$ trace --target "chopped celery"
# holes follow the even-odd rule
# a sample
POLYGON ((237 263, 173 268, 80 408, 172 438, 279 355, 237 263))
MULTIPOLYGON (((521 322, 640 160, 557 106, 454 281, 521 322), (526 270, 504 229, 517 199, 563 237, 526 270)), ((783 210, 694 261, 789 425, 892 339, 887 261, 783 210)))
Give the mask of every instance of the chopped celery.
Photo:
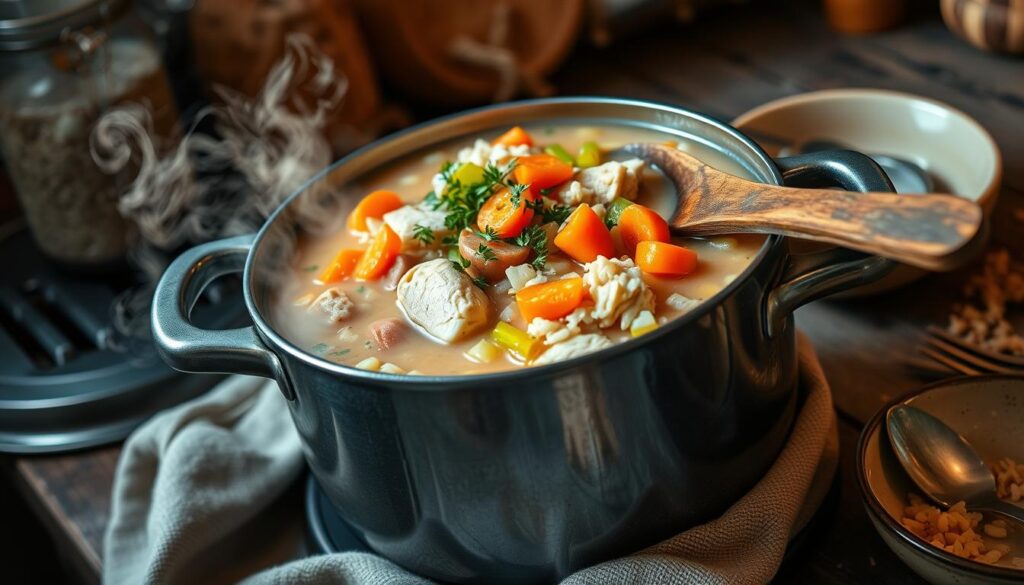
POLYGON ((619 220, 621 213, 634 202, 624 198, 615 198, 608 206, 605 213, 604 222, 609 228, 616 226, 619 220))
POLYGON ((460 267, 465 268, 470 264, 461 254, 458 247, 450 247, 447 251, 447 259, 454 263, 458 264, 460 267))
POLYGON ((544 148, 545 153, 555 157, 564 162, 570 165, 574 165, 575 163, 571 154, 563 147, 559 144, 552 144, 544 148))
POLYGON ((508 350, 514 353, 528 362, 534 359, 539 353, 542 348, 542 342, 534 338, 527 333, 503 321, 499 321, 490 335, 492 341, 499 346, 508 350))
POLYGON ((479 184, 484 182, 485 176, 484 169, 476 164, 467 162, 459 165, 452 175, 453 180, 457 181, 464 186, 469 186, 479 184))
POLYGON ((601 163, 601 152, 597 143, 592 141, 587 141, 582 144, 576 159, 576 165, 582 168, 587 168, 597 166, 601 163))
POLYGON ((466 356, 472 360, 479 363, 489 363, 501 356, 501 349, 487 339, 482 339, 466 352, 466 356))
POLYGON ((630 332, 633 337, 638 337, 658 328, 658 325, 651 311, 644 310, 640 312, 638 316, 633 321, 630 326, 630 332))

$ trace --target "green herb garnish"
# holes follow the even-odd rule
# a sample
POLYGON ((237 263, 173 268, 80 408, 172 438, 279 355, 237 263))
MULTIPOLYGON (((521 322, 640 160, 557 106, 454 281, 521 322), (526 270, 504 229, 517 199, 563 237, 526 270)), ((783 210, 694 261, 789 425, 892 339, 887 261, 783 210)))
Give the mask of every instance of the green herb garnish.
POLYGON ((538 270, 544 267, 546 263, 548 254, 547 245, 547 233, 542 226, 528 226, 527 228, 515 238, 514 243, 520 246, 532 248, 535 253, 535 257, 531 263, 538 270))
POLYGON ((352 350, 348 349, 344 349, 336 351, 330 352, 326 354, 327 356, 340 357, 347 355, 352 350))
POLYGON ((454 176, 458 166, 448 162, 442 166, 440 173, 446 183, 445 196, 441 198, 434 197, 437 201, 435 209, 442 209, 447 212, 445 219, 445 226, 447 230, 457 233, 473 224, 480 209, 486 201, 497 189, 513 187, 505 182, 515 166, 516 160, 512 159, 506 165, 500 166, 490 162, 483 170, 482 181, 471 184, 464 184, 454 176))
POLYGON ((522 194, 529 188, 529 184, 514 184, 509 187, 509 191, 511 196, 510 201, 513 208, 517 208, 521 205, 522 194))
POLYGON ((416 223, 413 227, 413 238, 419 241, 425 245, 429 245, 433 243, 435 239, 435 233, 429 228, 416 223))
POLYGON ((491 285, 484 277, 480 276, 473 279, 472 278, 472 282, 479 288, 484 289, 491 285))
POLYGON ((546 207, 542 201, 539 201, 534 204, 534 210, 541 214, 541 223, 552 223, 560 224, 564 222, 574 210, 574 207, 562 205, 557 203, 546 207))
POLYGON ((315 264, 311 264, 302 268, 303 272, 312 272, 316 271, 319 267, 319 266, 315 264))
POLYGON ((475 253, 477 256, 485 260, 485 262, 496 261, 497 258, 494 252, 490 247, 485 244, 480 244, 477 249, 475 253))
POLYGON ((322 343, 318 343, 311 347, 311 351, 317 354, 322 354, 326 352, 331 347, 326 344, 322 343))
POLYGON ((487 226, 484 231, 475 231, 474 233, 480 237, 487 241, 495 241, 500 239, 500 237, 495 230, 491 226, 487 226))

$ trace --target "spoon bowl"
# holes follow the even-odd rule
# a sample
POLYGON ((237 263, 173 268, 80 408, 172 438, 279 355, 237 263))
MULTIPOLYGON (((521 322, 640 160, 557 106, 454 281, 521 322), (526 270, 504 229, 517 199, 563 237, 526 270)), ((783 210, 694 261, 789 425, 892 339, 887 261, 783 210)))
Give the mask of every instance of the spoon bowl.
POLYGON ((963 500, 968 508, 994 512, 1024 523, 1024 509, 999 499, 996 494, 995 478, 983 459, 967 441, 941 420, 923 410, 908 405, 897 405, 887 410, 886 425, 891 446, 908 475, 928 497, 947 508, 963 500))

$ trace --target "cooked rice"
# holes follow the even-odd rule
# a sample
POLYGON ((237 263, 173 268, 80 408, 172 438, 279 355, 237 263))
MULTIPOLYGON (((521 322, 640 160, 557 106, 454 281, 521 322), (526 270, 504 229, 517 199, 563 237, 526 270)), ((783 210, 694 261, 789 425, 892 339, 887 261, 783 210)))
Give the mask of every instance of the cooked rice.
POLYGON ((986 257, 983 270, 969 279, 964 289, 965 303, 955 306, 949 320, 947 331, 967 342, 995 352, 1024 357, 1024 339, 1006 318, 1008 305, 1024 303, 1024 264, 1013 259, 1006 249, 991 251, 986 257))
POLYGON ((1005 521, 999 519, 982 525, 982 513, 968 512, 964 501, 958 502, 946 511, 942 511, 935 507, 925 503, 920 496, 912 493, 908 495, 910 504, 904 508, 901 524, 917 536, 937 547, 963 558, 990 564, 996 563, 1011 551, 1010 546, 1000 543, 988 545, 979 530, 989 537, 995 539, 1005 538, 1009 528, 1005 521))
POLYGON ((997 496, 1002 499, 1014 502, 1018 502, 1024 499, 1024 464, 1018 463, 1010 458, 1005 458, 997 463, 992 470, 995 476, 997 485, 997 496))

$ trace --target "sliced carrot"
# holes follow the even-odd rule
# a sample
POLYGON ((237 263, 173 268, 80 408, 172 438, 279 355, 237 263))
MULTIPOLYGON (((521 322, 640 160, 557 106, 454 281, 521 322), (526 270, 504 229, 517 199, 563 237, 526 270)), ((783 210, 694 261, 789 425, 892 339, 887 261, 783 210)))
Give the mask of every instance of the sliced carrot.
POLYGON ((636 250, 636 262, 639 268, 644 272, 658 276, 678 278, 687 275, 696 269, 698 262, 698 257, 696 253, 686 248, 663 242, 651 241, 643 241, 638 244, 636 250))
POLYGON ((538 199, 531 189, 527 189, 520 194, 518 202, 514 201, 510 189, 505 189, 493 195, 482 206, 477 217, 477 224, 481 231, 493 230, 499 237, 508 238, 517 236, 529 225, 533 218, 535 212, 527 203, 538 199))
POLYGON ((341 250, 319 276, 319 279, 322 283, 327 284, 339 281, 351 276, 364 253, 363 250, 347 248, 341 250))
POLYGON ((519 157, 512 175, 518 183, 530 185, 534 189, 547 189, 571 179, 573 175, 573 167, 557 157, 547 154, 534 155, 519 157))
POLYGON ((537 317, 552 320, 568 315, 582 303, 584 296, 583 278, 569 278, 538 284, 523 288, 515 295, 520 314, 528 323, 537 317))
POLYGON ((615 247, 610 233, 604 223, 587 204, 582 204, 567 218, 565 227, 554 237, 554 244, 570 257, 579 262, 591 262, 598 256, 609 258, 615 258, 615 247))
POLYGON ((362 280, 372 280, 380 278, 387 272, 397 259, 402 247, 401 238, 385 223, 374 237, 369 247, 356 265, 354 272, 355 277, 362 280))
POLYGON ((620 214, 618 220, 619 233, 626 253, 632 257, 635 253, 637 244, 642 241, 670 242, 670 236, 668 224, 658 213, 647 207, 638 204, 634 204, 625 208, 620 214))
POLYGON ((492 142, 492 145, 498 145, 513 146, 520 145, 533 146, 533 139, 523 128, 516 126, 507 131, 492 142))
POLYGON ((379 219, 385 214, 403 206, 404 204, 398 195, 392 191, 378 190, 366 195, 357 205, 349 215, 347 221, 347 227, 354 231, 367 231, 366 219, 370 218, 379 219))

